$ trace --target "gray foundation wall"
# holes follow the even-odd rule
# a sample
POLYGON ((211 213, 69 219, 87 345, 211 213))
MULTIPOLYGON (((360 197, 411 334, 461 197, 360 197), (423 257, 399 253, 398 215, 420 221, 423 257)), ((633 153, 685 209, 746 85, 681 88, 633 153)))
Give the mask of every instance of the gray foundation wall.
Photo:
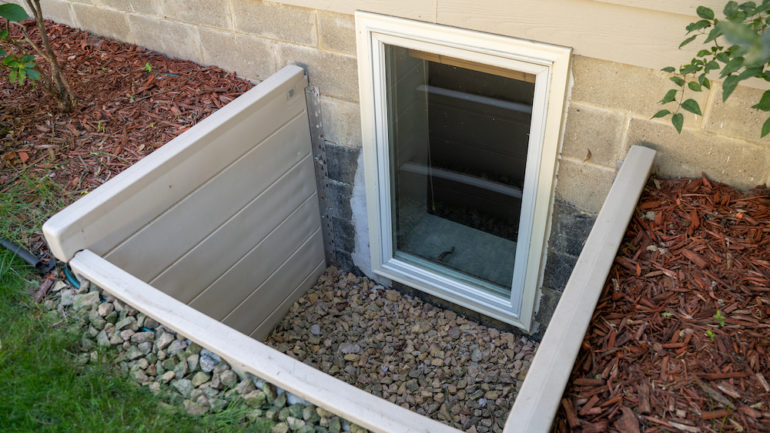
MULTIPOLYGON (((340 267, 371 274, 368 259, 368 232, 361 165, 361 135, 353 16, 256 0, 42 0, 45 15, 56 21, 205 65, 216 65, 258 82, 288 64, 299 64, 307 70, 310 83, 321 91, 319 101, 326 173, 320 184, 327 203, 322 212, 327 230, 328 257, 340 267)), ((666 121, 649 119, 661 107, 657 103, 671 85, 667 75, 655 70, 577 55, 572 60, 570 94, 566 105, 547 253, 543 261, 542 283, 534 333, 542 333, 613 180, 616 168, 632 144, 642 144, 658 150, 654 169, 661 176, 699 176, 704 172, 709 178, 743 188, 770 183, 770 138, 758 139, 765 113, 748 108, 758 101, 763 91, 745 87, 738 88, 729 101, 722 103, 719 83, 709 92, 693 95, 703 108, 704 116, 687 115, 683 132, 679 136, 666 121)))

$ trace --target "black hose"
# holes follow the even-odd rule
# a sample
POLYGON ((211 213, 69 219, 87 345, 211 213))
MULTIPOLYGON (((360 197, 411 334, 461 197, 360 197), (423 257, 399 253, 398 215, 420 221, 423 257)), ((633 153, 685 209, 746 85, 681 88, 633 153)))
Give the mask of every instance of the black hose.
POLYGON ((22 248, 22 247, 9 240, 0 237, 0 246, 5 248, 35 268, 39 273, 48 273, 56 264, 56 260, 52 258, 50 261, 43 261, 38 257, 22 248))

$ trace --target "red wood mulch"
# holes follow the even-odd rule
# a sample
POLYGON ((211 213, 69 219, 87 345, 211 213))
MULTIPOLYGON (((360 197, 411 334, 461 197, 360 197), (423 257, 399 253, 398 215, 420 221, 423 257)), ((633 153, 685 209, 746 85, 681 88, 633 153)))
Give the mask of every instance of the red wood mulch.
MULTIPOLYGON (((23 176, 37 178, 47 175, 73 193, 84 192, 95 188, 249 89, 254 85, 216 67, 203 67, 192 62, 169 58, 137 46, 99 37, 69 27, 48 22, 47 27, 50 40, 79 99, 79 107, 72 113, 58 113, 55 103, 41 88, 26 84, 22 87, 8 83, 7 78, 0 79, 0 193, 4 193, 23 176), (151 71, 142 70, 149 63, 151 71)), ((33 22, 26 22, 28 30, 36 38, 37 33, 33 22)))
POLYGON ((579 354, 554 427, 554 431, 602 432, 607 431, 634 432, 770 432, 770 248, 770 189, 759 188, 745 194, 726 185, 710 182, 705 178, 690 180, 654 180, 649 183, 639 203, 594 314, 579 354))

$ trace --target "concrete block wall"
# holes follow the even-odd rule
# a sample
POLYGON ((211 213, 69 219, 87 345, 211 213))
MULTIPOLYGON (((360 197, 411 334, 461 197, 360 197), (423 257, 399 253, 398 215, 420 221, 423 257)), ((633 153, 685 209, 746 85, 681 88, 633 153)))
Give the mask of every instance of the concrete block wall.
MULTIPOLYGON (((53 20, 207 65, 216 65, 258 82, 289 63, 299 64, 307 69, 311 85, 319 87, 328 177, 323 182, 329 206, 324 215, 331 222, 332 257, 342 268, 368 270, 368 241, 360 164, 361 140, 353 16, 349 15, 258 0, 42 0, 45 13, 53 20)), ((667 120, 649 119, 661 106, 657 103, 672 85, 666 74, 652 69, 574 55, 570 91, 565 109, 562 146, 559 158, 553 211, 535 330, 541 332, 548 320, 613 180, 618 165, 632 144, 643 144, 659 151, 654 168, 662 176, 698 176, 703 172, 710 178, 744 188, 770 183, 770 139, 758 139, 764 114, 748 108, 759 100, 762 91, 741 86, 727 103, 722 103, 719 83, 709 92, 692 95, 702 107, 704 116, 687 115, 683 132, 679 136, 667 120)))

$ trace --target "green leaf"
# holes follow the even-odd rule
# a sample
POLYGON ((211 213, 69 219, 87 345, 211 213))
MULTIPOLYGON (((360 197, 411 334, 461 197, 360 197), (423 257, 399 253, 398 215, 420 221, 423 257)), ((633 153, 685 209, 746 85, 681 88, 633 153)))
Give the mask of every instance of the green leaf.
POLYGON ((694 114, 703 116, 701 111, 699 105, 695 100, 691 99, 687 99, 681 104, 682 108, 694 114))
POLYGON ((732 0, 725 5, 723 12, 725 16, 729 19, 730 19, 736 14, 738 10, 738 3, 732 0))
POLYGON ((692 91, 696 92, 700 92, 702 89, 701 84, 697 83, 699 82, 692 81, 690 82, 688 82, 688 86, 692 91))
POLYGON ((18 75, 19 79, 18 81, 20 85, 23 85, 27 74, 25 69, 20 69, 18 75))
POLYGON ((683 121, 684 119, 682 113, 677 113, 673 115, 671 120, 673 125, 677 131, 677 132, 681 134, 682 127, 683 125, 683 121))
POLYGON ((711 51, 707 50, 700 50, 697 54, 696 56, 699 57, 703 57, 707 56, 711 54, 711 51))
POLYGON ((710 27, 711 25, 710 21, 706 20, 701 20, 690 24, 685 27, 689 34, 689 32, 695 31, 710 27))
POLYGON ((668 91, 660 102, 661 104, 665 104, 674 101, 676 98, 677 89, 672 89, 668 91))
POLYGON ((736 57, 729 61, 724 67, 720 73, 720 76, 723 77, 731 74, 739 69, 743 66, 744 62, 744 57, 736 57))
POLYGON ((671 73, 675 72, 676 69, 674 67, 670 66, 669 66, 661 69, 661 71, 669 73, 671 73))
POLYGON ((3 58, 8 54, 1 48, 0 49, 0 57, 4 57, 3 58))
POLYGON ((722 98, 723 102, 726 101, 735 89, 740 80, 738 76, 731 75, 724 80, 723 87, 722 98))
POLYGON ((20 60, 20 62, 24 63, 28 63, 34 61, 35 57, 32 55, 24 55, 20 60))
POLYGON ((35 81, 40 80, 41 76, 39 72, 37 70, 33 69, 27 69, 27 75, 29 79, 35 81))
POLYGON ((699 6, 696 10, 696 14, 697 13, 699 17, 709 20, 713 20, 715 16, 713 10, 709 8, 703 6, 699 6))
POLYGON ((12 83, 16 81, 17 80, 17 76, 18 74, 16 69, 14 69, 10 71, 9 76, 9 81, 12 83))
POLYGON ((681 74, 685 75, 693 73, 700 71, 701 67, 700 69, 697 65, 689 64, 688 65, 684 65, 680 70, 681 74))
POLYGON ((704 70, 707 72, 709 72, 712 70, 717 70, 720 68, 719 64, 715 61, 712 60, 704 66, 704 70))
POLYGON ((680 44, 678 48, 681 48, 693 41, 697 36, 698 35, 694 35, 687 38, 680 44))
POLYGON ((769 132, 770 134, 770 118, 768 118, 764 123, 762 127, 761 133, 761 137, 765 137, 769 132))
POLYGON ((7 29, 4 29, 0 31, 0 39, 4 39, 4 38, 8 37, 9 33, 7 29))
POLYGON ((722 35, 722 31, 720 27, 716 26, 709 32, 709 34, 705 40, 704 39, 704 44, 712 41, 722 35))
POLYGON ((752 109, 753 108, 764 111, 770 111, 770 90, 764 92, 758 104, 752 106, 752 109))
POLYGON ((699 75, 698 76, 698 84, 708 89, 711 89, 708 77, 706 77, 706 73, 705 72, 699 75))
POLYGON ((684 86, 685 82, 685 80, 680 77, 676 76, 671 77, 669 79, 677 85, 681 87, 684 86))
POLYGON ((651 118, 651 119, 660 118, 668 115, 672 113, 668 110, 666 108, 655 113, 651 118))
POLYGON ((9 21, 23 21, 29 17, 25 10, 20 6, 15 4, 2 4, 0 7, 0 17, 7 19, 9 21))

